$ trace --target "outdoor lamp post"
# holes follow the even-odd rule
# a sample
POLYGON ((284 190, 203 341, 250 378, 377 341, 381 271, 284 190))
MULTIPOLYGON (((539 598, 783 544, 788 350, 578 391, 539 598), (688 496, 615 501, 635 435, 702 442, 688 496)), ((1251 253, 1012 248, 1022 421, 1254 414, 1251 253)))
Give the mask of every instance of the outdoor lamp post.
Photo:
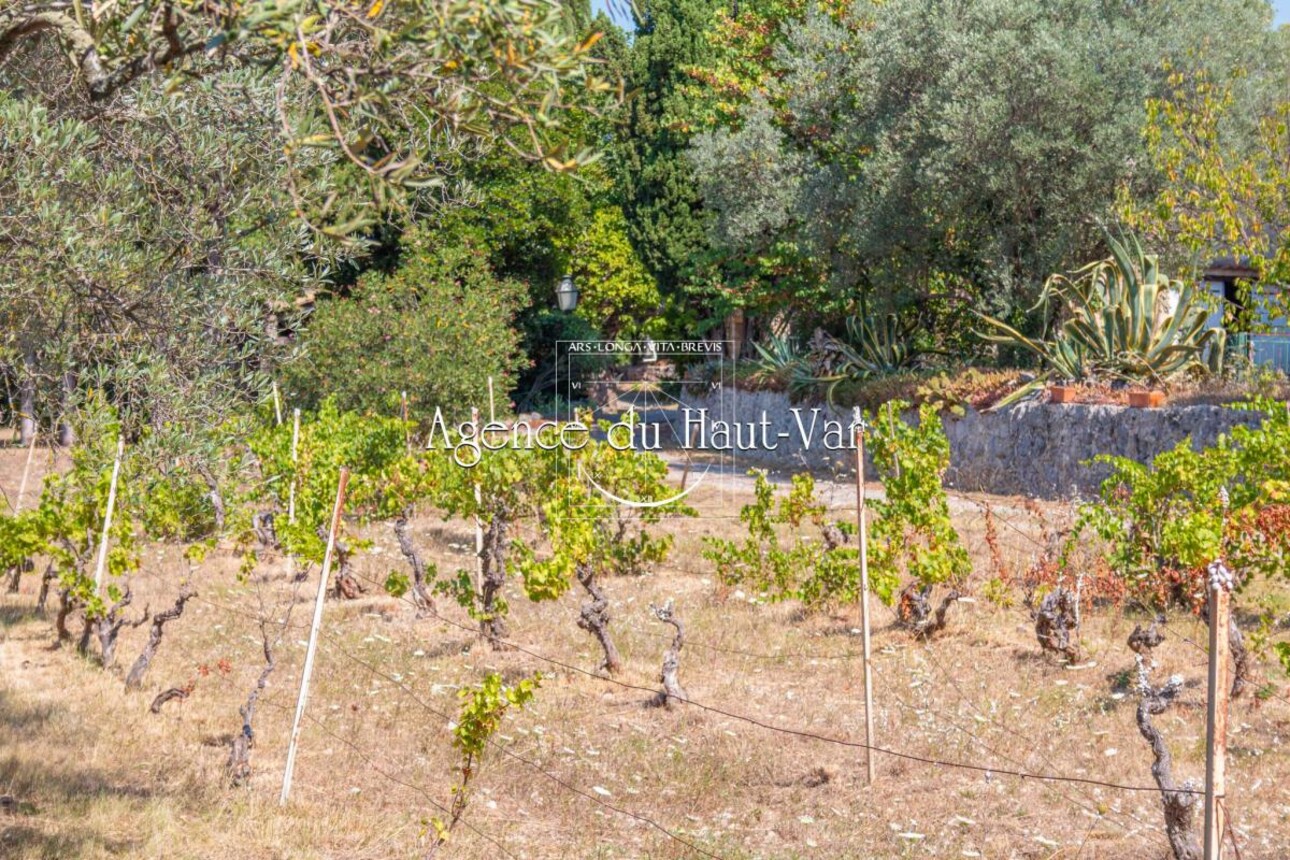
POLYGON ((556 290, 557 301, 559 310, 566 313, 571 312, 576 308, 579 294, 571 275, 567 274, 561 280, 556 290))

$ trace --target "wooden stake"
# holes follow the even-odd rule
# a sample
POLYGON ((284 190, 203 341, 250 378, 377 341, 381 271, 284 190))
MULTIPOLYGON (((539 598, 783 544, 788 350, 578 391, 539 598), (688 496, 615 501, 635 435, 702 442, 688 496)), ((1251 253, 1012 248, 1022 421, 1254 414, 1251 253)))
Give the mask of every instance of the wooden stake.
POLYGON ((1229 666, 1230 641, 1229 636, 1231 591, 1235 581, 1231 572, 1220 560, 1209 565, 1209 667, 1208 677, 1204 838, 1204 860, 1220 860, 1225 814, 1222 806, 1226 790, 1227 729, 1230 691, 1229 666))
POLYGON ((110 483, 109 492, 100 541, 95 572, 95 595, 100 595, 108 550, 109 536, 116 496, 120 469, 124 447, 124 437, 119 435, 117 449, 110 483))
POLYGON ((283 423, 280 398, 278 388, 275 381, 272 386, 272 394, 276 423, 279 427, 283 423))
POLYGON ((870 631, 868 562, 867 555, 866 496, 864 481, 864 455, 863 420, 858 407, 854 413, 856 453, 857 518, 861 587, 861 610, 863 673, 866 728, 866 762, 867 784, 872 785, 875 779, 875 766, 873 750, 874 735, 870 631))
MULTIPOLYGON (((289 488, 288 511, 288 524, 295 524, 295 509, 297 482, 296 471, 298 467, 298 447, 301 410, 297 408, 293 408, 293 426, 291 448, 291 459, 293 467, 293 474, 289 488)), ((294 581, 296 572, 294 556, 288 554, 286 558, 286 570, 288 579, 294 581)))
MULTIPOLYGON (((482 522, 477 514, 474 518, 475 528, 475 537, 476 559, 473 586, 476 595, 481 594, 482 574, 482 557, 484 541, 482 522)), ((482 490, 479 482, 474 482, 474 496, 477 510, 482 507, 482 490)), ((472 407, 472 419, 477 437, 479 433, 479 413, 477 408, 472 407)))
POLYGON ((493 376, 487 377, 490 414, 490 424, 496 421, 495 409, 494 386, 493 376))
POLYGON ((408 428, 408 398, 406 390, 401 392, 401 419, 405 426, 405 447, 407 453, 410 457, 412 450, 410 432, 408 428))
POLYGON ((288 515, 290 525, 295 523, 295 500, 297 479, 294 473, 298 464, 298 448, 301 411, 297 407, 293 412, 293 427, 291 447, 291 458, 293 466, 293 475, 289 490, 288 515))
POLYGON ((308 698, 308 689, 317 647, 318 636, 323 617, 323 610, 337 534, 344 503, 346 487, 349 477, 349 469, 342 467, 339 473, 339 481, 315 604, 314 612, 301 681, 301 686, 290 739, 279 805, 285 805, 288 801, 292 780, 301 724, 308 698))
POLYGON ((28 481, 38 434, 33 430, 32 436, 21 479, 20 484, 13 508, 13 511, 15 515, 21 511, 22 504, 28 481))

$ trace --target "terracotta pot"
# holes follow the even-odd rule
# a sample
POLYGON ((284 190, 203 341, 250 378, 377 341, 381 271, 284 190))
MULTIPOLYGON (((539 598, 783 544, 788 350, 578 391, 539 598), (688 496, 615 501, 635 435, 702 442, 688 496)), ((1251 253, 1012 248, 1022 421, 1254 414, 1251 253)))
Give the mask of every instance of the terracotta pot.
POLYGON ((1060 404, 1074 403, 1076 398, 1077 390, 1075 386, 1057 385, 1053 385, 1048 388, 1051 403, 1060 404))
POLYGON ((1154 390, 1149 391, 1130 391, 1128 395, 1130 406, 1136 408, 1158 408, 1164 405, 1166 400, 1164 391, 1154 390))

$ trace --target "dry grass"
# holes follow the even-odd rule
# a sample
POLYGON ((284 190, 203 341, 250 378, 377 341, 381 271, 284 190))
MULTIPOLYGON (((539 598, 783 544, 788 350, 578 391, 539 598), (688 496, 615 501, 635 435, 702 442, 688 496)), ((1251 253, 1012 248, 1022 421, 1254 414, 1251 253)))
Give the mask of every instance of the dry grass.
MULTIPOLYGON (((1166 854, 1157 795, 943 768, 881 755, 876 786, 864 787, 864 751, 778 733, 708 711, 645 709, 648 693, 561 669, 520 651, 494 653, 458 626, 414 617, 409 605, 377 595, 329 608, 299 760, 291 805, 276 804, 307 630, 291 627, 258 714, 250 785, 232 789, 223 770, 238 711, 261 668, 258 614, 281 620, 293 593, 280 564, 266 565, 247 583, 238 583, 231 558, 210 559, 198 573, 200 597, 170 630, 142 694, 125 695, 119 674, 53 649, 51 624, 33 615, 35 576, 0 603, 0 790, 20 802, 16 812, 0 818, 0 856, 7 858, 382 858, 417 856, 425 847, 425 822, 449 796, 454 766, 447 721, 461 689, 493 670, 512 678, 539 670, 550 674, 532 707, 509 717, 498 739, 531 766, 495 752, 487 759, 466 821, 502 847, 463 827, 441 858, 676 858, 700 856, 651 827, 565 788, 645 816, 721 858, 1163 858, 1166 854), (153 716, 147 707, 156 691, 196 679, 193 696, 153 716)), ((1023 609, 980 601, 956 608, 948 634, 929 644, 914 643, 881 607, 876 613, 876 720, 879 743, 914 755, 1149 786, 1149 755, 1133 724, 1134 696, 1122 683, 1134 663, 1125 641, 1136 620, 1111 609, 1087 617, 1085 641, 1095 666, 1071 671, 1040 655, 1023 609)), ((699 552, 702 533, 733 533, 739 524, 727 516, 679 522, 674 562, 655 575, 607 582, 627 683, 653 689, 670 630, 652 619, 647 604, 674 598, 691 640, 682 655, 681 680, 695 700, 765 722, 841 738, 864 738, 856 612, 799 618, 790 605, 760 606, 718 590, 699 552)), ((1229 801, 1244 858, 1285 858, 1290 851, 1290 702, 1274 697, 1258 708, 1247 701, 1234 709, 1229 801)), ((1181 671, 1192 685, 1188 706, 1159 717, 1184 776, 1202 774, 1204 654, 1181 637, 1201 641, 1201 625, 1180 617, 1160 651, 1161 675, 1181 671)), ((534 652, 589 669, 599 660, 594 641, 574 625, 580 595, 535 606, 511 588, 513 638, 534 652)), ((444 571, 468 564, 469 528, 427 516, 414 523, 417 542, 444 571)), ((179 588, 180 548, 155 546, 136 585, 136 604, 168 605, 179 588)), ((1014 500, 995 500, 1007 562, 1023 565, 1034 553, 1035 524, 1014 500)), ((371 531, 377 547, 360 561, 360 575, 376 581, 403 565, 389 528, 371 531)), ((955 516, 984 578, 989 564, 980 509, 965 500, 955 503, 955 516)), ((704 488, 698 501, 702 509, 736 511, 744 489, 704 488)), ((120 661, 129 666, 147 631, 123 633, 120 661)), ((313 589, 300 591, 291 624, 307 624, 313 589)), ((6 452, 0 483, 11 494, 17 483, 14 452, 6 452)), ((441 607, 454 622, 469 623, 455 608, 441 607)), ((838 489, 838 507, 855 501, 838 489)))

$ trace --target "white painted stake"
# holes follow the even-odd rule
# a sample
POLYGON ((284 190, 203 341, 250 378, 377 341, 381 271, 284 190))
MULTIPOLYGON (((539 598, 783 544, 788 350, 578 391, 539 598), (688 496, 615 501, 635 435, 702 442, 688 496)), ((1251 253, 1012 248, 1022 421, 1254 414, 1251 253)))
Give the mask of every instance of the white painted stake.
POLYGON ((496 422, 494 391, 494 381, 492 376, 487 377, 490 413, 490 423, 496 422))
MULTIPOLYGON (((288 512, 288 524, 295 524, 295 502, 297 483, 295 472, 298 466, 298 446, 300 426, 300 419, 301 411, 296 407, 293 411, 293 427, 291 447, 291 458, 293 466, 293 474, 289 489, 288 512)), ((288 555, 286 559, 286 567, 288 578, 294 580, 296 571, 294 556, 288 555)))
POLYGON ((95 595, 100 595, 108 550, 109 536, 117 490, 120 469, 124 447, 124 437, 119 435, 117 449, 110 483, 109 492, 100 541, 95 572, 95 595))
POLYGON ((293 429, 291 447, 291 459, 293 466, 293 475, 289 490, 288 512, 289 524, 295 524, 295 502, 297 478, 294 473, 298 464, 298 448, 301 411, 297 407, 293 412, 293 429))
POLYGON ((1204 819, 1204 860, 1220 860, 1225 827, 1226 759, 1228 740, 1228 715, 1231 686, 1229 675, 1230 642, 1229 635, 1231 590, 1233 586, 1233 577, 1222 562, 1213 562, 1209 568, 1209 648, 1204 819))
POLYGON ((15 514, 20 513, 23 500, 28 481, 38 434, 33 428, 32 437, 25 463, 16 499, 13 508, 15 514))
POLYGON ((408 455, 411 456, 412 450, 410 432, 407 426, 409 413, 407 392, 405 390, 401 392, 401 419, 405 426, 405 447, 408 455))
POLYGON ((276 423, 279 427, 283 423, 280 398, 278 388, 275 381, 272 386, 272 393, 274 409, 275 413, 276 423))
POLYGON ((870 630, 868 561, 867 556, 866 498, 864 480, 864 449, 862 416, 858 407, 854 414, 856 450, 857 498, 857 517, 861 586, 861 611, 863 674, 866 725, 865 729, 867 785, 873 785, 875 778, 875 766, 873 750, 874 733, 870 630))
MULTIPOLYGON (((475 546, 476 550, 475 557, 476 561, 473 582, 474 591, 476 595, 480 594, 482 579, 482 556, 484 540, 482 522, 477 514, 474 518, 475 528, 475 546)), ((477 511, 482 505, 482 491, 479 482, 474 482, 474 495, 477 511)), ((477 436, 479 433, 479 413, 477 408, 472 407, 472 420, 477 436)))
POLYGON ((349 478, 349 469, 342 467, 339 473, 339 481, 315 604, 314 613, 301 681, 301 686, 290 739, 279 805, 285 805, 289 798, 302 718, 306 708, 310 680, 317 647, 318 634, 322 623, 325 599, 336 538, 344 502, 346 486, 349 478))

